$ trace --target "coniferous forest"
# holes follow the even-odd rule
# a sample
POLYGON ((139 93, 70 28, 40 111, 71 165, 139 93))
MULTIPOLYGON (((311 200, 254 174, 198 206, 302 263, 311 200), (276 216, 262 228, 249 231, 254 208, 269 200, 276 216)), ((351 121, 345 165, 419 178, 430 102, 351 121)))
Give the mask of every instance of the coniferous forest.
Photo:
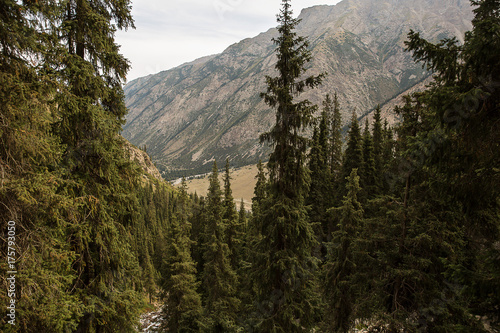
POLYGON ((319 107, 301 97, 301 93, 319 86, 327 73, 309 75, 307 70, 311 57, 306 36, 298 36, 290 0, 282 0, 275 43, 277 60, 275 76, 262 77, 268 88, 260 95, 276 115, 275 125, 259 139, 273 148, 266 167, 260 162, 251 210, 246 212, 243 202, 237 207, 232 193, 230 161, 215 161, 206 196, 188 194, 185 180, 179 190, 148 175, 130 157, 120 133, 126 113, 122 88, 130 65, 115 42, 115 31, 134 28, 130 0, 0 1, 0 154, 1 280, 2 332, 138 332, 139 315, 150 310, 147 305, 155 300, 162 304, 162 332, 499 332, 500 321, 500 0, 470 0, 474 7, 473 27, 461 45, 457 39, 445 39, 435 45, 411 30, 405 44, 415 61, 434 73, 434 81, 423 91, 405 97, 403 105, 394 109, 400 122, 390 128, 377 106, 372 121, 360 122, 353 111, 351 119, 342 119, 342 106, 334 86, 319 107), (219 183, 218 172, 224 172, 223 184, 219 183), (345 138, 342 133, 344 124, 349 126, 345 138))

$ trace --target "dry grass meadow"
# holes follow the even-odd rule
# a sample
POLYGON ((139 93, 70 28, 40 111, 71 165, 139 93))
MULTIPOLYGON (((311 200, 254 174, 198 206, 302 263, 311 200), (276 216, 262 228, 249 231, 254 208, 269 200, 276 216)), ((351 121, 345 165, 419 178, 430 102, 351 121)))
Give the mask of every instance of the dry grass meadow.
MULTIPOLYGON (((250 165, 230 170, 231 178, 231 187, 234 199, 237 204, 238 210, 242 197, 245 204, 245 208, 250 211, 251 207, 251 200, 253 196, 253 193, 256 182, 256 176, 258 171, 256 165, 250 165)), ((191 193, 196 193, 202 196, 206 196, 209 184, 209 175, 207 174, 199 178, 187 180, 188 192, 191 193)), ((221 188, 223 188, 223 177, 224 173, 221 169, 219 172, 219 180, 221 184, 221 188)))

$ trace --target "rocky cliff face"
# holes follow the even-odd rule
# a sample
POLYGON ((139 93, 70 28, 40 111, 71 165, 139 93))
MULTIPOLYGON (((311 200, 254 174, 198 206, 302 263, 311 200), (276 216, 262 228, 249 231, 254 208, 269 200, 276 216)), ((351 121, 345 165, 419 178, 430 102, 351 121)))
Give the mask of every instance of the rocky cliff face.
MULTIPOLYGON (((173 69, 133 81, 125 86, 126 101, 129 111, 123 135, 137 146, 145 146, 161 171, 186 170, 188 174, 207 171, 214 158, 221 161, 228 157, 235 166, 256 162, 259 158, 266 159, 269 150, 258 143, 258 136, 269 129, 274 121, 274 112, 265 105, 258 94, 266 89, 264 75, 274 75, 275 52, 271 39, 278 34, 275 28, 230 46, 221 54, 200 59, 173 69)), ((334 6, 316 6, 303 10, 299 16, 302 20, 298 28, 297 34, 308 37, 313 56, 308 74, 328 73, 321 88, 305 93, 304 97, 319 105, 327 93, 338 94, 346 121, 353 108, 360 116, 379 104, 383 104, 427 78, 430 74, 413 62, 410 54, 404 51, 404 42, 410 29, 421 32, 424 37, 433 41, 455 36, 462 41, 464 32, 471 28, 472 11, 468 0, 345 0, 334 6)))
POLYGON ((135 162, 139 166, 141 167, 144 173, 145 178, 151 177, 151 178, 159 180, 163 180, 163 179, 159 171, 154 164, 151 159, 149 155, 144 151, 132 145, 131 143, 124 139, 123 141, 123 145, 126 151, 128 152, 130 160, 135 162))

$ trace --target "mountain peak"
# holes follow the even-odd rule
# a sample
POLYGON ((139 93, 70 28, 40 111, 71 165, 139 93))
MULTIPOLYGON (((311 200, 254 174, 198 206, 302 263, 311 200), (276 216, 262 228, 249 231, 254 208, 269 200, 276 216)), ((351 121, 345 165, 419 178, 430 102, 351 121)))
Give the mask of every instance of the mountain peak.
MULTIPOLYGON (((259 134, 268 130, 274 122, 274 112, 265 105, 259 95, 265 88, 265 75, 275 75, 275 47, 271 39, 278 35, 275 27, 254 37, 245 39, 230 46, 220 54, 199 59, 176 68, 130 82, 125 87, 126 101, 129 111, 123 135, 137 146, 146 146, 163 174, 183 174, 203 173, 211 167, 208 161, 230 159, 233 165, 241 165, 267 159, 268 151, 258 143, 259 134)), ((464 32, 471 29, 472 10, 467 0, 345 0, 335 5, 319 5, 303 9, 298 17, 302 20, 297 29, 297 33, 308 38, 313 57, 308 74, 329 73, 320 89, 306 93, 305 97, 319 105, 327 93, 338 94, 346 122, 353 108, 361 115, 412 87, 428 77, 429 73, 413 62, 410 54, 404 51, 404 42, 410 29, 421 32, 424 37, 432 41, 454 36, 462 41, 464 32)))

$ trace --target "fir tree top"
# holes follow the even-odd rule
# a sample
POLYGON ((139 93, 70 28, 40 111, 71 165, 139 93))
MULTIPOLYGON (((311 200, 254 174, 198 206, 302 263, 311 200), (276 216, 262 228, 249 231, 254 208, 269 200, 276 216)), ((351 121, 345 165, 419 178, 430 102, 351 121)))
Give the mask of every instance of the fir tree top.
POLYGON ((297 36, 294 30, 300 20, 293 18, 289 0, 283 0, 281 10, 277 20, 280 24, 278 28, 279 34, 278 38, 273 38, 273 42, 278 46, 276 52, 278 60, 275 67, 279 75, 275 77, 266 76, 267 92, 260 95, 270 107, 277 108, 276 117, 276 123, 270 132, 264 133, 261 137, 261 141, 271 142, 275 149, 269 160, 270 180, 277 192, 291 197, 304 194, 302 190, 307 183, 307 175, 304 169, 296 166, 305 163, 305 153, 307 148, 308 140, 299 133, 310 124, 317 106, 312 106, 309 100, 294 102, 294 97, 303 92, 306 87, 313 88, 319 85, 324 75, 302 77, 306 70, 304 65, 311 60, 311 54, 308 48, 308 43, 304 37, 297 36))

